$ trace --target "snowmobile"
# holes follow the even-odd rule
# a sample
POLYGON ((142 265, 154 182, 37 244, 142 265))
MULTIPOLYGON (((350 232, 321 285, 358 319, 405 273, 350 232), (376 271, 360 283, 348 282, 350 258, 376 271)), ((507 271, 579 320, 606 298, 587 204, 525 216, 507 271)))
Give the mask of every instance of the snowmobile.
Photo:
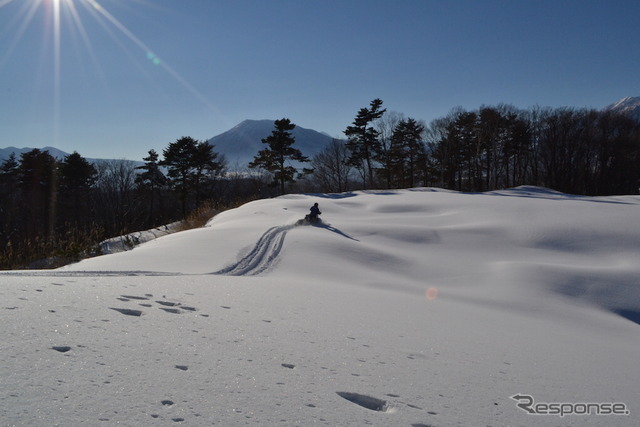
POLYGON ((313 225, 322 223, 322 222, 319 217, 321 213, 318 207, 318 203, 315 203, 313 207, 310 209, 310 213, 306 215, 304 219, 301 219, 296 222, 296 225, 313 225))
POLYGON ((312 216, 311 214, 307 214, 304 219, 305 222, 309 224, 318 224, 322 222, 319 216, 312 216))
POLYGON ((316 216, 317 217, 313 217, 309 214, 307 214, 304 219, 299 219, 296 223, 297 226, 306 225, 314 225, 321 224, 322 222, 320 218, 316 216))

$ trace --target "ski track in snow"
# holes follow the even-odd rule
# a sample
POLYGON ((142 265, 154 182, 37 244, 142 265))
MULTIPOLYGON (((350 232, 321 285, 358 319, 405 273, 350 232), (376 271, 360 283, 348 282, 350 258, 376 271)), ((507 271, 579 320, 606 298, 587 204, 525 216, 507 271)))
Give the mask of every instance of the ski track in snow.
POLYGON ((220 275, 237 276, 257 275, 272 267, 281 251, 287 232, 296 225, 286 225, 273 227, 267 230, 260 238, 251 251, 236 263, 210 274, 220 275))

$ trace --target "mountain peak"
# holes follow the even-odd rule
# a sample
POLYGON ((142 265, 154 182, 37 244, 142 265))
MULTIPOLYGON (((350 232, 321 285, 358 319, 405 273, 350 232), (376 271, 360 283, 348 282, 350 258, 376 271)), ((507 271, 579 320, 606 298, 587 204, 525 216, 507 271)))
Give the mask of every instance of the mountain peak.
MULTIPOLYGON (((241 122, 229 130, 208 140, 209 144, 214 145, 217 152, 224 154, 229 164, 245 165, 252 161, 259 150, 263 149, 262 139, 268 137, 274 129, 274 124, 275 120, 265 119, 248 119, 241 122)), ((296 148, 300 149, 304 155, 311 157, 316 154, 326 146, 332 139, 330 136, 311 129, 307 129, 296 125, 296 126, 291 132, 295 139, 295 144, 296 148)))
POLYGON ((229 130, 232 131, 237 129, 241 129, 249 127, 258 126, 263 126, 267 124, 273 126, 274 120, 266 119, 245 119, 231 129, 229 130))
POLYGON ((628 96, 606 107, 604 111, 612 111, 628 115, 633 118, 640 121, 640 97, 634 97, 628 96))

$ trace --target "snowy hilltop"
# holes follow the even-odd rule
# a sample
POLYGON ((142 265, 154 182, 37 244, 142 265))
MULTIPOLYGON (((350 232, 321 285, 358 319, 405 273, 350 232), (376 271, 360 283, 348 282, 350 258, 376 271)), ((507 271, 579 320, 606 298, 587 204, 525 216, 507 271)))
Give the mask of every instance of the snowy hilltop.
POLYGON ((0 419, 4 425, 327 425, 425 426, 472 425, 639 425, 640 405, 638 359, 640 355, 640 196, 578 197, 535 187, 521 187, 509 190, 470 194, 429 188, 288 196, 252 202, 215 216, 206 227, 162 236, 128 251, 89 259, 54 271, 0 272, 2 347, 0 354, 0 419), (315 202, 320 204, 322 222, 315 225, 297 225, 315 202))
POLYGON ((640 121, 640 97, 626 97, 606 107, 604 111, 612 111, 618 113, 625 114, 635 119, 636 120, 640 121))

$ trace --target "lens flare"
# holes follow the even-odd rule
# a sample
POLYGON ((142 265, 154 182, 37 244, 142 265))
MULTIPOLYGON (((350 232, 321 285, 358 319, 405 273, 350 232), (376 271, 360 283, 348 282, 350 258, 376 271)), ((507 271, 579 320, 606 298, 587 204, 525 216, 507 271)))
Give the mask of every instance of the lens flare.
POLYGON ((438 295, 439 292, 437 287, 430 287, 426 290, 425 295, 426 299, 430 301, 437 299, 438 295))
POLYGON ((156 65, 160 65, 161 63, 160 59, 153 53, 152 52, 148 52, 147 54, 147 58, 152 64, 156 65))

